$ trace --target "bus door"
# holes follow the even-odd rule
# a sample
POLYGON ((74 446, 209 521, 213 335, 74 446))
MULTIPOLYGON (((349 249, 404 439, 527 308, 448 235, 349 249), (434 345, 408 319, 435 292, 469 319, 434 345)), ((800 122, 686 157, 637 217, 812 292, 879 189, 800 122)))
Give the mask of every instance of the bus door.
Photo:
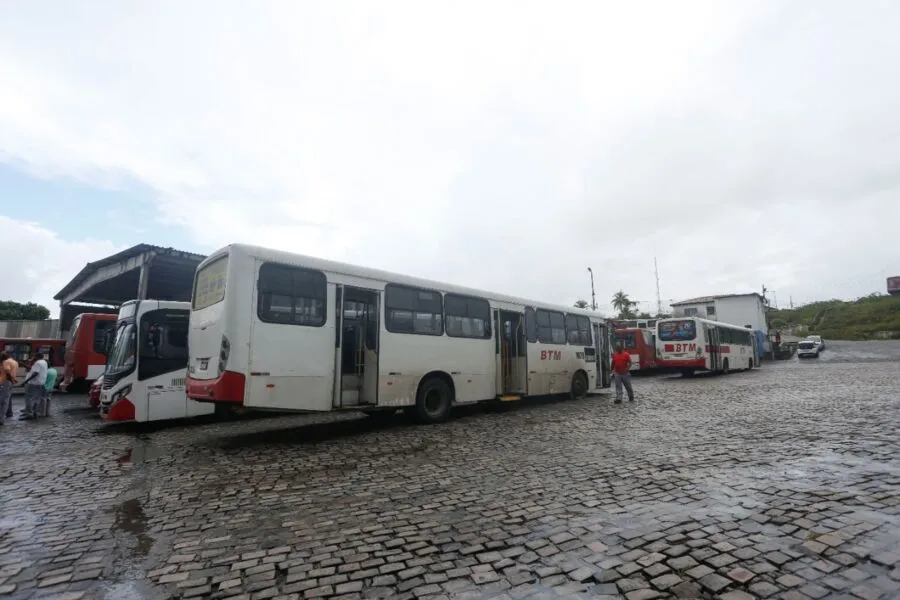
POLYGON ((715 327, 705 326, 705 330, 706 344, 709 350, 709 370, 713 372, 719 372, 722 367, 722 362, 720 348, 721 339, 718 328, 715 327))
POLYGON ((345 286, 337 286, 336 299, 336 335, 335 372, 338 376, 333 406, 338 407, 369 405, 378 405, 379 316, 380 293, 376 290, 345 286))
POLYGON ((495 349, 496 361, 496 392, 498 396, 513 396, 517 397, 528 393, 527 349, 523 313, 500 310, 494 310, 495 349))
POLYGON ((597 377, 598 387, 607 388, 611 386, 612 379, 611 374, 610 328, 598 323, 593 323, 593 334, 595 346, 597 377))

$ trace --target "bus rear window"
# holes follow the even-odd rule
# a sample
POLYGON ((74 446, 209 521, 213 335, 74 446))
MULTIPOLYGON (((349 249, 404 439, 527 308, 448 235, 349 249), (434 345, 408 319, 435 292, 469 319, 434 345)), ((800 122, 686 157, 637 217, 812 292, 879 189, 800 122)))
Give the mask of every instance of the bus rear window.
POLYGON ((667 321, 658 323, 659 339, 662 341, 690 341, 696 339, 696 324, 694 320, 684 319, 686 320, 667 321))
POLYGON ((206 265, 199 270, 196 275, 192 304, 192 309, 196 311, 213 305, 223 300, 225 293, 228 259, 228 255, 206 265))
POLYGON ((636 340, 634 333, 615 333, 615 341, 622 344, 623 348, 631 349, 637 347, 636 340))

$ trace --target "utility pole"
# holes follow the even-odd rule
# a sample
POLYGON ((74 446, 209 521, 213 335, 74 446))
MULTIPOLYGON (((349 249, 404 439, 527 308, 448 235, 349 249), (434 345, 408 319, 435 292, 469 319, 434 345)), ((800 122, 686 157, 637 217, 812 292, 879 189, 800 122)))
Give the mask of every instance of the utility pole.
POLYGON ((663 314, 659 280, 659 275, 658 270, 657 259, 654 255, 654 267, 656 283, 657 307, 657 317, 659 317, 663 314))
POLYGON ((593 311, 596 311, 597 307, 595 294, 594 285, 593 273, 591 267, 586 268, 590 272, 591 288, 591 293, 592 301, 591 306, 593 311))
POLYGON ((794 308, 794 307, 792 299, 792 294, 790 297, 789 295, 789 299, 790 309, 793 310, 794 308))

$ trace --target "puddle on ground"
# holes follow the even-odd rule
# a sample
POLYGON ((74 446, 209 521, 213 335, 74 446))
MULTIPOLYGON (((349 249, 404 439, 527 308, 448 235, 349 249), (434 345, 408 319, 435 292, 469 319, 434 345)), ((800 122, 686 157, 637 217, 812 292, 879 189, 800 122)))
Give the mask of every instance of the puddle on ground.
POLYGON ((150 443, 138 438, 132 446, 121 456, 116 459, 116 462, 120 464, 129 463, 135 465, 139 465, 145 462, 159 458, 164 455, 163 449, 150 443))
POLYGON ((136 545, 132 553, 133 557, 145 557, 149 552, 155 540, 146 533, 147 519, 140 501, 137 497, 122 502, 116 510, 116 519, 113 526, 114 531, 123 532, 133 536, 136 541, 136 545))

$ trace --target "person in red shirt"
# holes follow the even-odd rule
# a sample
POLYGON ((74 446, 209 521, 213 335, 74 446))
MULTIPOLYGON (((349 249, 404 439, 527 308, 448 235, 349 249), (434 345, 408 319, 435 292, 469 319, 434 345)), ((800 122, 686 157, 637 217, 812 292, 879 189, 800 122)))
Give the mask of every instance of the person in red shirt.
POLYGON ((616 344, 616 350, 612 357, 611 366, 614 374, 616 393, 616 398, 615 403, 621 403, 623 399, 623 385, 627 393, 630 401, 634 402, 634 395, 630 373, 630 369, 632 362, 630 354, 624 349, 623 344, 620 342, 616 344))

